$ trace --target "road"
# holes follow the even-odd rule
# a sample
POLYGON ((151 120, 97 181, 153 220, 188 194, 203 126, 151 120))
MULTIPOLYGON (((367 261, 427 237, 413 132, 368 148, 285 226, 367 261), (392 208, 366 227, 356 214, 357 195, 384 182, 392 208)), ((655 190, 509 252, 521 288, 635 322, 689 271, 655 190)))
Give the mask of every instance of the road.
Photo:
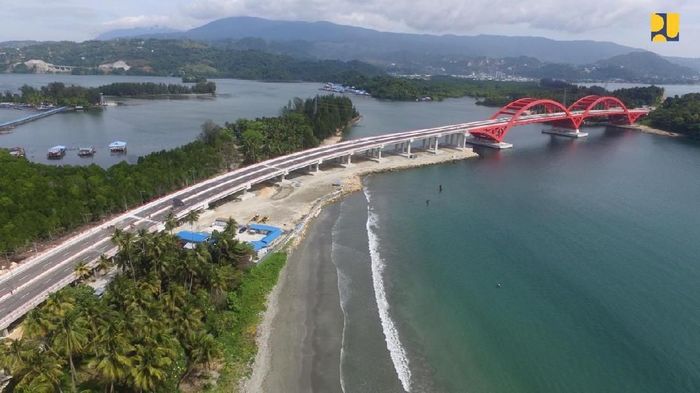
MULTIPOLYGON (((470 128, 506 123, 508 119, 501 119, 479 121, 357 139, 315 148, 272 159, 235 170, 175 192, 120 215, 106 223, 74 236, 61 244, 24 262, 10 272, 0 277, 0 329, 4 329, 28 311, 43 301, 50 292, 57 290, 73 281, 73 266, 80 261, 94 261, 101 255, 116 251, 110 240, 115 228, 131 231, 162 229, 164 220, 171 210, 179 219, 192 210, 207 208, 208 204, 247 189, 251 186, 317 163, 351 155, 372 149, 389 147, 395 144, 454 134, 467 135, 470 128), (172 198, 180 198, 185 206, 173 207, 172 198)), ((522 116, 520 120, 524 122, 543 122, 562 119, 563 113, 551 113, 522 116)), ((613 114, 620 113, 612 110, 613 114)))

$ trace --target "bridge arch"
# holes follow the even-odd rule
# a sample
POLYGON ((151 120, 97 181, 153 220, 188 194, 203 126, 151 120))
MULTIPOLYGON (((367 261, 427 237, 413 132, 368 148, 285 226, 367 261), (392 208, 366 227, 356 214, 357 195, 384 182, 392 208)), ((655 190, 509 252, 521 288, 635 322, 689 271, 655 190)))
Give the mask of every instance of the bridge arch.
POLYGON ((509 130, 516 125, 521 125, 533 123, 543 123, 556 121, 565 123, 567 127, 578 128, 578 125, 568 109, 562 104, 554 100, 526 97, 511 102, 500 109, 489 118, 492 120, 502 120, 506 123, 501 123, 474 128, 468 131, 474 136, 501 142, 509 130), (521 120, 522 115, 534 109, 540 109, 546 114, 563 113, 564 118, 560 117, 548 121, 547 117, 542 117, 533 119, 521 120))
POLYGON ((569 107, 570 112, 584 111, 575 119, 579 126, 588 118, 595 117, 607 117, 614 120, 616 119, 625 123, 630 124, 634 123, 638 117, 633 116, 624 103, 616 97, 608 96, 598 96, 592 95, 581 98, 569 107), (621 111, 619 115, 611 114, 606 114, 599 116, 591 112, 596 109, 611 110, 618 109, 621 111))

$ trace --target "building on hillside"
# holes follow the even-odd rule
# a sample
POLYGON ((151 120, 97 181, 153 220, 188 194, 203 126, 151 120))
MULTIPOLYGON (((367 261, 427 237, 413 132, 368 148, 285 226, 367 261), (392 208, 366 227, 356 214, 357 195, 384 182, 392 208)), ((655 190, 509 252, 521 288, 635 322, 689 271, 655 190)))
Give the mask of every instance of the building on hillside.
POLYGON ((119 60, 112 63, 107 63, 99 65, 98 68, 101 72, 105 73, 109 73, 115 70, 117 70, 128 71, 131 67, 126 62, 122 60, 119 60))
POLYGON ((23 63, 29 69, 36 73, 72 73, 74 66, 56 65, 37 59, 32 59, 23 63))

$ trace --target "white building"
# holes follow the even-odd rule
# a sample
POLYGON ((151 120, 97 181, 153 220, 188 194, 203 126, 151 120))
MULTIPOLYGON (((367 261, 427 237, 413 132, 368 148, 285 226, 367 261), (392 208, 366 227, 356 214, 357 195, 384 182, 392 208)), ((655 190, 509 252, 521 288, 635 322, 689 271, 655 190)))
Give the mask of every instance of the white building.
POLYGON ((32 70, 37 73, 68 73, 72 72, 73 68, 72 66, 55 65, 38 59, 32 59, 23 63, 28 69, 32 70))
POLYGON ((119 70, 128 71, 131 67, 126 62, 122 60, 119 60, 112 63, 107 63, 99 65, 98 68, 101 72, 108 73, 113 71, 114 70, 119 70))

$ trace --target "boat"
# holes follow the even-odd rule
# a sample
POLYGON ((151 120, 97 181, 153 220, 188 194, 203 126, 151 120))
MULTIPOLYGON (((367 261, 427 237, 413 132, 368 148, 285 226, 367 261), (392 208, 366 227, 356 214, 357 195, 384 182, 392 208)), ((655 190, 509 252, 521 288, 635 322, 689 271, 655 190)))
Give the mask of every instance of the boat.
POLYGON ((66 152, 66 147, 62 145, 58 145, 49 149, 47 154, 47 158, 52 159, 62 159, 66 152))
POLYGON ((115 153, 125 153, 127 149, 127 143, 122 141, 115 141, 109 144, 109 148, 110 152, 115 153))
POLYGON ((21 147, 14 147, 9 149, 9 154, 14 157, 21 158, 25 157, 26 155, 25 150, 21 147))
POLYGON ((80 147, 78 152, 78 156, 83 157, 90 157, 94 155, 96 151, 94 147, 92 146, 88 147, 80 147))

